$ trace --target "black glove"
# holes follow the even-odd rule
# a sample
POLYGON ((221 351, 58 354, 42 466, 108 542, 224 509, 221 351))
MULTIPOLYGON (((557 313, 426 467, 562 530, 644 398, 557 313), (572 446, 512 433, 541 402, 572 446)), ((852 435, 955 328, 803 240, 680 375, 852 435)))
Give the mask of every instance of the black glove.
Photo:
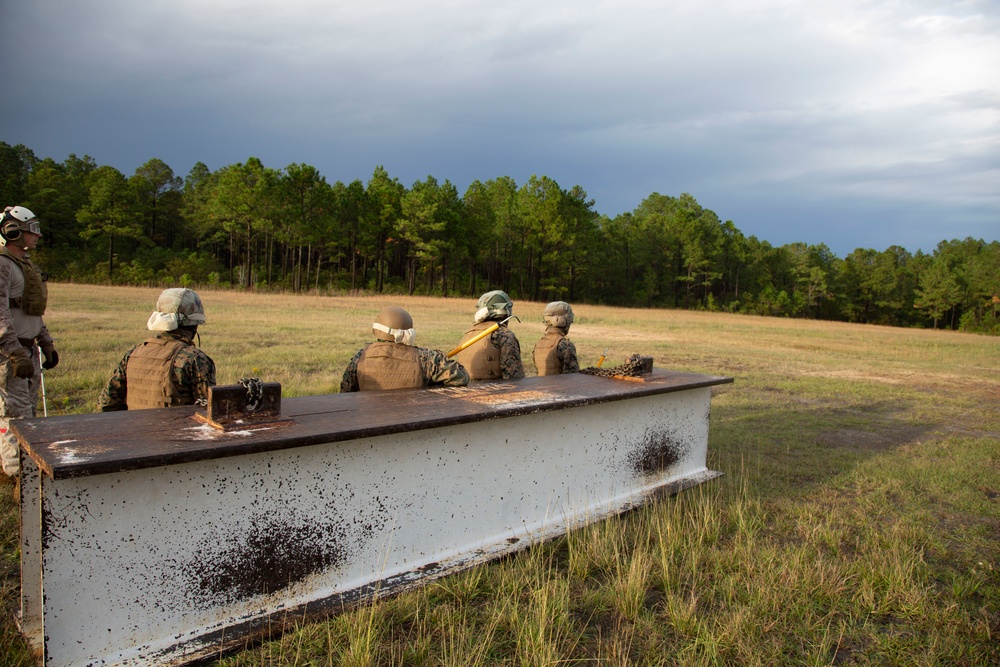
POLYGON ((31 353, 27 348, 20 347, 10 354, 10 362, 13 366, 15 377, 24 379, 31 378, 34 374, 35 370, 31 353))
POLYGON ((55 368, 58 364, 59 360, 59 356, 53 344, 49 344, 42 347, 42 351, 46 360, 42 364, 42 369, 49 370, 55 368))

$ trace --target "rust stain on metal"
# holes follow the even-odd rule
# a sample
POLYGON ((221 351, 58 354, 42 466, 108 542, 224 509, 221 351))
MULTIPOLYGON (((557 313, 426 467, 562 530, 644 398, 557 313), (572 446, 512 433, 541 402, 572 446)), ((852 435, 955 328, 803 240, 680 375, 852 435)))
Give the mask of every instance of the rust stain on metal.
POLYGON ((547 392, 535 391, 521 391, 499 394, 494 392, 484 393, 469 393, 462 397, 474 403, 496 407, 501 406, 509 406, 537 404, 550 399, 551 395, 547 392))
POLYGON ((268 429, 273 427, 286 426, 293 424, 292 420, 276 420, 268 418, 261 418, 254 416, 250 416, 240 419, 221 422, 214 421, 206 415, 201 413, 194 413, 193 418, 217 431, 222 431, 227 433, 238 432, 244 432, 249 433, 255 430, 268 429))

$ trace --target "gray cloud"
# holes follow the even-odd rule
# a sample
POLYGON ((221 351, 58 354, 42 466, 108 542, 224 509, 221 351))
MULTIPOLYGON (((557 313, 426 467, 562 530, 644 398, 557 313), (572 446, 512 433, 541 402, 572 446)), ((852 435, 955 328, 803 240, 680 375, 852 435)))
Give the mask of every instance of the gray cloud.
POLYGON ((580 184, 595 198, 597 211, 612 215, 632 209, 651 193, 689 193, 746 232, 777 244, 793 241, 825 242, 841 256, 856 247, 931 249, 941 239, 969 236, 997 239, 1000 227, 1000 18, 995 2, 739 2, 486 2, 461 0, 338 2, 291 0, 283 2, 212 1, 36 0, 0 6, 5 33, 29 36, 0 43, 0 72, 10 91, 0 103, 4 142, 26 144, 41 155, 61 159, 70 153, 87 154, 129 173, 151 157, 160 157, 182 175, 198 160, 214 169, 255 155, 274 168, 301 161, 313 164, 331 180, 366 179, 380 163, 407 185, 430 174, 459 186, 507 174, 522 182, 533 174, 547 174, 565 187, 580 184))

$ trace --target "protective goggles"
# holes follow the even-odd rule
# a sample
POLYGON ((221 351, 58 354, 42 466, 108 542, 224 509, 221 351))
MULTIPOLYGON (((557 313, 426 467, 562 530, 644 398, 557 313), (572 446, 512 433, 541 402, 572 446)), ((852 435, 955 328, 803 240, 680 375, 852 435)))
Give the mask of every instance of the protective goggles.
POLYGON ((402 343, 408 345, 414 345, 415 337, 415 329, 413 328, 403 330, 391 328, 376 322, 372 324, 372 328, 387 334, 393 337, 396 343, 402 343))

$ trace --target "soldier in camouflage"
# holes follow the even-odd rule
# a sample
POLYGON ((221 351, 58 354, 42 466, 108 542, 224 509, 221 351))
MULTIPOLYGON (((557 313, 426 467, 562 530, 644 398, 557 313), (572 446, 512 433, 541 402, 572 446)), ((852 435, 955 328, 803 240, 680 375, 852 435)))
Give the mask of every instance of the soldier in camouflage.
POLYGON ((459 352, 456 357, 468 371, 473 380, 503 380, 524 378, 524 373, 519 342, 516 336, 503 321, 512 317, 513 303, 504 291, 494 290, 481 296, 477 303, 477 310, 474 317, 475 324, 463 336, 460 345, 474 338, 494 325, 500 325, 494 332, 459 352))
POLYGON ((214 361, 193 343, 198 326, 206 322, 201 300, 192 289, 174 288, 162 291, 157 303, 157 309, 151 314, 146 327, 157 335, 130 349, 121 360, 99 398, 98 405, 102 411, 134 410, 185 405, 207 405, 209 387, 216 385, 216 373, 214 361))
POLYGON ((574 319, 574 315, 571 307, 567 302, 557 301, 547 304, 543 314, 543 321, 546 325, 545 333, 533 349, 533 357, 539 376, 580 372, 575 346, 566 336, 574 319))
POLYGON ((20 205, 5 208, 0 219, 0 301, 0 463, 4 472, 15 479, 15 496, 17 496, 20 466, 17 440, 9 430, 10 420, 35 417, 41 377, 40 368, 51 369, 58 364, 59 358, 53 339, 42 320, 47 304, 46 276, 29 258, 41 236, 40 224, 34 213, 20 205), (39 365, 39 348, 46 360, 39 365))
POLYGON ((445 356, 442 352, 414 346, 413 320, 407 311, 398 307, 386 307, 381 310, 371 329, 377 340, 365 346, 354 355, 343 374, 340 389, 342 393, 359 391, 416 388, 432 386, 466 386, 469 381, 469 375, 460 363, 445 356))

